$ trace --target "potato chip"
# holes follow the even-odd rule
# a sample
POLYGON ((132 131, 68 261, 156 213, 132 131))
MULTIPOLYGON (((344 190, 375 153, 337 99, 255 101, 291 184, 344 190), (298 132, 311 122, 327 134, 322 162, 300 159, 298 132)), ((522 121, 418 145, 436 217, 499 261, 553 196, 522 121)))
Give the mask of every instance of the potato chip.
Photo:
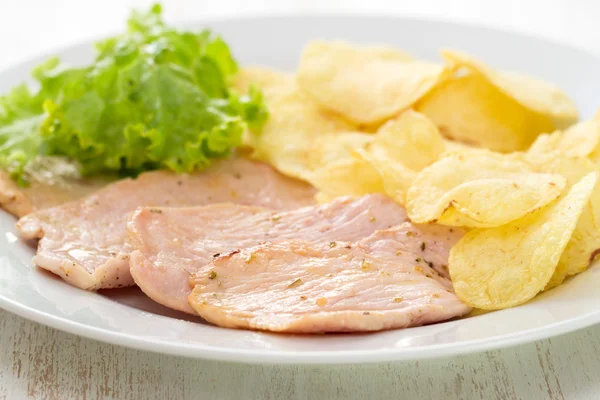
POLYGON ((356 130, 353 126, 334 115, 321 109, 299 90, 293 77, 281 77, 281 80, 276 79, 277 83, 263 90, 270 113, 270 117, 260 133, 248 134, 247 143, 253 150, 253 157, 268 162, 284 174, 306 180, 311 174, 311 169, 308 164, 309 154, 315 141, 323 135, 339 132, 346 132, 356 130))
POLYGON ((371 193, 384 193, 383 183, 379 174, 369 163, 360 158, 344 160, 336 163, 329 164, 315 171, 309 179, 309 182, 315 186, 320 191, 316 198, 320 202, 325 202, 330 201, 339 196, 360 196, 371 193))
POLYGON ((371 146, 367 149, 358 149, 356 150, 360 157, 371 165, 379 174, 382 184, 384 192, 395 201, 400 204, 404 205, 406 201, 406 193, 417 173, 389 156, 385 149, 379 146, 371 146))
POLYGON ((462 52, 451 50, 442 50, 442 56, 447 62, 455 67, 466 67, 483 75, 492 84, 509 97, 514 99, 525 108, 550 118, 556 129, 564 129, 578 120, 578 111, 573 101, 559 88, 552 84, 527 75, 503 71, 497 71, 472 56, 462 52))
POLYGON ((364 148, 357 151, 361 157, 372 165, 379 173, 382 179, 385 192, 396 201, 401 204, 405 203, 406 192, 417 172, 434 162, 446 151, 446 145, 436 126, 423 115, 412 110, 403 112, 398 118, 389 121, 378 130, 371 143, 364 148))
POLYGON ((445 152, 446 148, 443 137, 440 134, 435 124, 422 114, 409 109, 394 120, 389 121, 380 128, 375 135, 374 146, 378 146, 386 150, 390 157, 406 166, 414 171, 418 171, 438 160, 441 154, 445 152))
POLYGON ((597 183, 598 173, 594 172, 586 176, 556 202, 509 224, 495 228, 470 230, 452 249, 449 258, 449 269, 455 292, 462 301, 473 307, 490 310, 507 308, 521 304, 531 299, 545 287, 555 270, 557 264, 597 183))
POLYGON ((578 274, 586 270, 597 256, 600 248, 600 193, 596 187, 589 202, 579 220, 576 228, 561 258, 553 275, 545 288, 547 290, 560 285, 567 277, 578 274))
POLYGON ((251 85, 255 85, 259 87, 263 90, 268 90, 274 88, 283 88, 291 82, 292 82, 294 78, 292 74, 266 67, 252 66, 252 67, 243 67, 236 75, 233 83, 233 87, 243 93, 246 93, 249 89, 251 85))
POLYGON ((559 144, 563 133, 562 131, 556 131, 552 133, 547 133, 539 135, 527 151, 528 153, 537 154, 546 154, 554 151, 558 151, 559 144))
POLYGON ((367 144, 373 141, 374 135, 360 132, 341 132, 343 133, 330 134, 324 135, 316 139, 312 146, 308 155, 308 165, 313 171, 332 163, 355 158, 352 154, 354 149, 363 147, 367 144))
MULTIPOLYGON (((600 248, 600 187, 596 186, 579 220, 576 228, 560 260, 552 277, 545 288, 547 290, 556 286, 563 282, 566 277, 585 271, 588 267, 600 248)), ((559 173, 567 179, 567 185, 571 186, 590 173, 598 171, 597 165, 589 159, 584 157, 574 158, 556 152, 539 154, 527 153, 527 160, 540 171, 550 173, 559 173)))
POLYGON ((600 157, 599 151, 600 145, 600 120, 592 120, 579 123, 570 127, 563 132, 559 131, 549 134, 540 135, 532 145, 527 153, 533 153, 542 154, 554 151, 559 151, 567 157, 589 157, 597 162, 600 157))
POLYGON ((416 60, 400 51, 384 47, 370 47, 354 46, 341 42, 313 41, 305 47, 301 59, 298 74, 298 84, 312 99, 325 108, 338 113, 349 120, 359 124, 375 124, 383 121, 408 108, 436 85, 441 78, 443 69, 440 65, 416 60))
POLYGON ((529 166, 513 157, 487 151, 481 150, 479 152, 455 153, 448 155, 419 173, 408 190, 406 206, 408 215, 413 222, 421 223, 436 222, 447 225, 471 227, 492 227, 502 225, 519 218, 544 206, 559 196, 566 184, 566 180, 560 175, 533 172, 529 166))
POLYGON ((459 142, 445 138, 444 137, 445 151, 446 153, 461 152, 462 152, 473 149, 477 149, 477 148, 464 143, 459 142))
POLYGON ((414 108, 427 116, 438 126, 442 135, 454 141, 468 145, 487 148, 501 152, 508 152, 526 149, 535 139, 539 133, 553 131, 555 127, 549 118, 527 109, 492 85, 482 74, 471 73, 466 75, 453 77, 445 80, 415 104, 414 108))
POLYGON ((567 156, 572 157, 590 157, 593 159, 597 157, 598 150, 600 146, 600 121, 596 120, 591 120, 589 121, 584 121, 570 127, 563 132, 558 143, 558 150, 567 156))

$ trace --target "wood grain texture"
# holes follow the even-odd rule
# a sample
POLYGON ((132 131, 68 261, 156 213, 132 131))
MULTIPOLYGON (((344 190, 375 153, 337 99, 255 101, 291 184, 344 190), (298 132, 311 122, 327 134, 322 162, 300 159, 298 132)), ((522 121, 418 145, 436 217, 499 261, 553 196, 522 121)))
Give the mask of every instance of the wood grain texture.
MULTIPOLYGON (((0 399, 196 399, 419 399, 599 399, 600 383, 596 373, 600 368, 600 326, 556 338, 504 350, 448 359, 388 364, 333 366, 255 366, 188 359, 141 352, 101 343, 55 330, 0 311, 0 399)), ((232 15, 326 11, 363 12, 424 16, 483 24, 543 36, 600 52, 600 31, 597 27, 600 3, 589 0, 504 0, 500 1, 452 0, 397 1, 393 0, 270 0, 258 1, 236 0, 203 1, 191 0, 163 0, 167 17, 172 20, 232 15)), ((92 1, 64 0, 0 0, 0 68, 36 54, 120 29, 130 8, 146 6, 153 0, 114 0, 92 1)))
POLYGON ((552 339, 499 351, 435 360, 385 364, 334 366, 258 366, 198 360, 141 352, 86 339, 51 329, 0 310, 0 399, 106 399, 189 399, 196 398, 219 399, 241 399, 245 398, 268 399, 414 399, 587 399, 597 398, 598 383, 597 372, 600 365, 600 326, 552 339))

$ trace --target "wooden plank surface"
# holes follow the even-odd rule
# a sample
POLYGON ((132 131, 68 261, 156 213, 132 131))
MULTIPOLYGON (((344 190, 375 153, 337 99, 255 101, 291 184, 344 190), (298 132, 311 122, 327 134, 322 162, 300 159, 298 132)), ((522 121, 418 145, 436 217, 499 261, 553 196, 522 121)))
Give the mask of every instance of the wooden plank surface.
MULTIPOLYGON (((429 399, 594 399, 600 397, 600 326, 548 340, 503 350, 448 359, 390 364, 335 366, 256 366, 188 359, 141 352, 81 338, 33 323, 0 310, 0 399, 181 399, 185 398, 232 399, 254 398, 259 399, 429 399)), ((600 3, 586 0, 531 0, 527 1, 427 0, 410 2, 390 0, 330 0, 326 1, 286 0, 253 1, 239 0, 202 1, 188 0, 165 0, 166 17, 174 19, 245 14, 284 13, 314 11, 379 12, 414 15, 471 22, 515 30, 550 38, 600 52, 600 31, 597 27, 600 3)), ((92 1, 62 0, 0 0, 0 68, 32 55, 120 29, 129 8, 147 5, 148 0, 114 0, 92 1)))
POLYGON ((0 310, 0 399, 22 399, 27 397, 41 399, 190 399, 194 398, 225 399, 451 399, 596 399, 600 388, 597 377, 600 366, 600 326, 547 340, 503 350, 445 359, 387 364, 329 366, 260 366, 198 360, 141 352, 90 340, 42 326, 0 310))

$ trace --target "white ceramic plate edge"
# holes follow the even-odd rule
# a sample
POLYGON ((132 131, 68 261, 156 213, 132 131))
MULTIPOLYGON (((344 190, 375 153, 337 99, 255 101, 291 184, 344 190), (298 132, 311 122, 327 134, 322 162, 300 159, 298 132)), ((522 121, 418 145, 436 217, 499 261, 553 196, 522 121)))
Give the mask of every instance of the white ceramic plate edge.
POLYGON ((561 335, 581 329, 600 322, 600 313, 582 316, 567 322, 560 322, 537 329, 533 329, 513 334, 498 336, 493 339, 484 339, 468 342, 469 347, 465 349, 465 343, 461 343, 412 348, 403 348, 398 351, 347 351, 315 352, 305 351, 299 352, 281 351, 277 353, 268 353, 252 350, 234 350, 210 346, 188 345, 182 342, 176 346, 157 340, 152 340, 135 336, 92 327, 79 323, 50 315, 22 305, 0 296, 0 308, 27 319, 62 331, 114 345, 140 350, 186 357, 255 364, 345 364, 390 362, 449 357, 499 349, 514 346, 561 335))

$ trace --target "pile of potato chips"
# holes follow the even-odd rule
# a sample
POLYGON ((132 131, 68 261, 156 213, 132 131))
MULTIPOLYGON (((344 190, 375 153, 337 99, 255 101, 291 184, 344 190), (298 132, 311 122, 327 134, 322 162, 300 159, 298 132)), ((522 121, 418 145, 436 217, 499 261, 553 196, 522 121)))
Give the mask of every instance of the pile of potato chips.
POLYGON ((579 122, 575 105, 558 87, 528 76, 496 70, 462 52, 444 50, 441 64, 417 60, 405 53, 388 47, 360 47, 341 42, 314 41, 306 46, 296 75, 260 68, 248 68, 240 73, 237 84, 244 91, 251 83, 262 87, 270 112, 270 119, 261 132, 248 132, 244 142, 252 148, 254 157, 268 162, 285 174, 310 182, 319 190, 316 200, 325 202, 339 196, 358 196, 369 193, 385 193, 405 207, 413 223, 435 223, 465 228, 467 233, 451 250, 449 270, 457 294, 465 303, 480 309, 502 309, 526 302, 540 292, 559 285, 568 277, 584 271, 600 250, 600 187, 597 183, 600 159, 600 112, 595 120, 579 122))

